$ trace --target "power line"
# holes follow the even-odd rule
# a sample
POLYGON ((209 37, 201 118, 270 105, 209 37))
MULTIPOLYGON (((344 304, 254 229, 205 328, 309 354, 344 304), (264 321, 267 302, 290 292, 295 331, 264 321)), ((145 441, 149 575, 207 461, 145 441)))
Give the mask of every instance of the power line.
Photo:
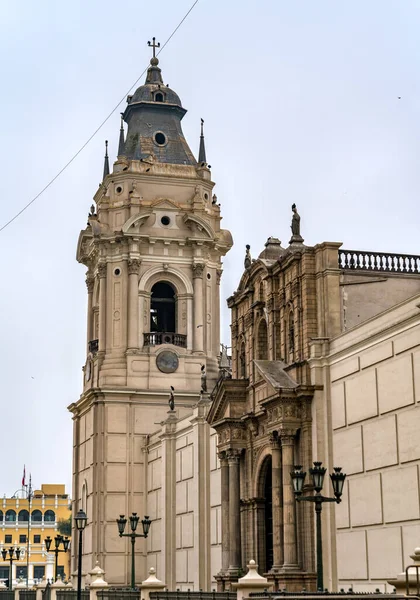
MULTIPOLYGON (((40 192, 6 223, 0 228, 0 232, 2 231, 13 222, 37 200, 60 176, 73 162, 86 147, 120 106, 130 92, 137 84, 146 72, 149 67, 146 67, 129 89, 122 97, 107 116, 100 124, 87 140, 54 177, 50 180, 40 192)), ((157 53, 158 56, 161 53, 189 15, 198 2, 200 0, 195 0, 187 12, 157 53)))

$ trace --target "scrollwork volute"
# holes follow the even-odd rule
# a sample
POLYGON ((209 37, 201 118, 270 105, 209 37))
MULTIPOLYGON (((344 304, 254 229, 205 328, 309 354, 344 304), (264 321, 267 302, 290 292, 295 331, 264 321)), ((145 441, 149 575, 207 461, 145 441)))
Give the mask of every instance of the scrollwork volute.
POLYGON ((218 285, 220 284, 223 271, 224 270, 218 269, 216 271, 216 284, 218 285))

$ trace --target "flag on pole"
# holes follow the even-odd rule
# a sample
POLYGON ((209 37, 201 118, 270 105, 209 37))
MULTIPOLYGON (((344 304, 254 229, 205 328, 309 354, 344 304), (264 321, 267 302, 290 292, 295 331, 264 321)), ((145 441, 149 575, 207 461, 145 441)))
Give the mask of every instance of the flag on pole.
POLYGON ((25 485, 26 477, 26 468, 24 464, 24 467, 22 479, 22 487, 26 486, 25 485))

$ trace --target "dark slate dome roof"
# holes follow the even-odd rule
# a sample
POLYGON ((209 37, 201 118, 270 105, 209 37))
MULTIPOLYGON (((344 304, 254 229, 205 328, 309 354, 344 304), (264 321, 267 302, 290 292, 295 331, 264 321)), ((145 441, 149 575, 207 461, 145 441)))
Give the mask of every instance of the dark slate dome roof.
POLYGON ((156 94, 160 92, 163 96, 162 104, 174 104, 180 106, 182 106, 179 96, 170 88, 164 85, 161 73, 161 69, 157 66, 159 62, 157 58, 152 58, 147 73, 145 84, 139 87, 131 97, 129 103, 129 104, 141 102, 156 102, 156 94))

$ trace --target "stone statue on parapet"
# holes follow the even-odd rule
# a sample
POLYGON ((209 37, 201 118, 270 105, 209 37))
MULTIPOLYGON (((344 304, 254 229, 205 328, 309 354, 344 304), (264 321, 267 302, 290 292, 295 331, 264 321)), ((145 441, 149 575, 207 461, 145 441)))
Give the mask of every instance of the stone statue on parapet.
POLYGON ((292 211, 293 213, 291 226, 292 236, 289 243, 301 243, 304 241, 300 233, 300 221, 301 217, 297 211, 297 208, 295 202, 292 206, 292 211))
POLYGON ((207 392, 207 379, 206 374, 205 365, 202 365, 201 368, 201 393, 206 392, 207 392))
POLYGON ((172 386, 170 386, 170 395, 168 403, 171 411, 174 411, 175 407, 174 391, 175 391, 174 387, 172 386))
POLYGON ((251 257, 250 250, 250 246, 248 243, 246 246, 246 252, 244 262, 244 268, 246 269, 250 268, 252 262, 251 257))

